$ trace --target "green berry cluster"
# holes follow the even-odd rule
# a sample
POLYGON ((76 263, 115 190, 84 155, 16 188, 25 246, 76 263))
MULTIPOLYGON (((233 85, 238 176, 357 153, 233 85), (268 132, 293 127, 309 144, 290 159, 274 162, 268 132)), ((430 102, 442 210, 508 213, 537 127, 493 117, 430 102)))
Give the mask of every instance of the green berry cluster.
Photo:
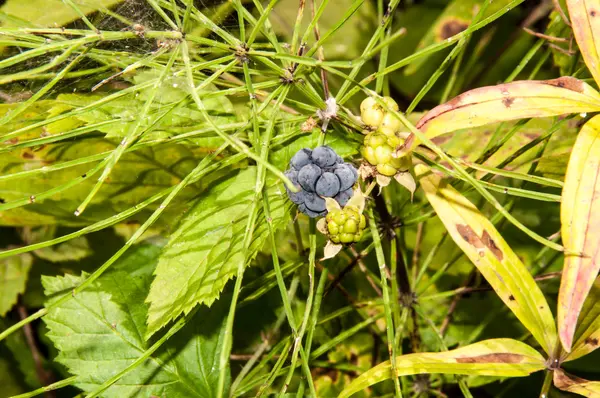
POLYGON ((332 242, 337 244, 342 243, 348 244, 358 242, 360 239, 366 226, 366 220, 365 216, 361 214, 357 208, 353 206, 347 206, 342 209, 337 209, 328 213, 326 217, 327 227, 329 237, 332 242))
MULTIPOLYGON (((406 168, 404 159, 392 157, 395 150, 404 143, 404 139, 399 135, 402 125, 400 121, 388 112, 371 97, 367 97, 361 104, 361 118, 370 131, 365 137, 362 149, 362 154, 365 160, 377 169, 378 173, 391 177, 406 168)), ((389 108, 398 111, 398 106, 392 98, 384 96, 383 100, 389 108)))

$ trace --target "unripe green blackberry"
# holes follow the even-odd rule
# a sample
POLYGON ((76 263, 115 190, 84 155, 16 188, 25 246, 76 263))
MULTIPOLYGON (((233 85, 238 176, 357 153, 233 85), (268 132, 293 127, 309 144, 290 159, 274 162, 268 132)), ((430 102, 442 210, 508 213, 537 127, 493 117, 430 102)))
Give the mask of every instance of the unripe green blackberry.
MULTIPOLYGON (((360 108, 362 121, 373 130, 377 129, 383 125, 387 125, 386 130, 396 126, 400 127, 400 123, 380 105, 379 105, 375 99, 371 97, 367 97, 361 104, 360 108)), ((399 110, 397 103, 390 97, 384 97, 383 102, 391 109, 395 111, 399 110)))
POLYGON ((342 209, 337 209, 329 212, 326 217, 327 229, 330 239, 333 243, 340 244, 347 244, 354 243, 359 241, 366 226, 366 219, 355 206, 347 206, 342 209))
POLYGON ((361 150, 363 156, 366 161, 377 168, 377 170, 380 174, 391 177, 395 175, 399 171, 405 169, 404 164, 405 160, 401 158, 396 158, 392 156, 395 150, 403 143, 403 139, 395 133, 380 129, 367 135, 364 140, 364 144, 361 150))

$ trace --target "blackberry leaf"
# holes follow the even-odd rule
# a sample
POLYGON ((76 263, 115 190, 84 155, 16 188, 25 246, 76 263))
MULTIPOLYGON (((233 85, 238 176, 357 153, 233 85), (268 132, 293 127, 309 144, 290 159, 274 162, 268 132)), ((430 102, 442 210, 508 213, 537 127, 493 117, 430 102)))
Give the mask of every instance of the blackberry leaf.
MULTIPOLYGON (((86 392, 90 392, 135 361, 152 345, 145 340, 147 308, 144 299, 149 289, 153 273, 159 258, 161 248, 153 245, 141 245, 134 248, 89 288, 58 307, 52 308, 44 319, 50 331, 48 336, 59 351, 57 360, 68 368, 78 378, 75 385, 86 392)), ((214 397, 219 372, 218 360, 225 323, 226 308, 223 304, 219 308, 203 309, 178 333, 176 339, 171 339, 142 364, 128 373, 101 395, 108 398, 161 396, 214 397)), ((85 279, 85 274, 81 276, 67 275, 60 277, 42 277, 46 294, 58 296, 62 292, 68 293, 85 279)))
MULTIPOLYGON (((149 294, 146 301, 150 303, 148 315, 148 328, 146 336, 150 337, 158 330, 183 313, 187 314, 198 304, 211 305, 219 296, 227 281, 234 276, 240 262, 248 263, 263 246, 268 235, 268 230, 263 212, 258 215, 252 242, 245 258, 242 249, 244 232, 255 192, 256 168, 251 167, 217 185, 198 201, 186 215, 171 237, 169 242, 161 254, 149 294)), ((288 203, 283 187, 278 183, 274 184, 272 180, 267 180, 273 224, 276 229, 285 225, 288 219, 288 203)))

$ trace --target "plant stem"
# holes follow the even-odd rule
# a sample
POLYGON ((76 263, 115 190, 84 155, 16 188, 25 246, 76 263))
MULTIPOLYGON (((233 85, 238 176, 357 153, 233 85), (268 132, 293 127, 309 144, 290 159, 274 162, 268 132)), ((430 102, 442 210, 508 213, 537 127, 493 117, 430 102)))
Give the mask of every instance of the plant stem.
MULTIPOLYGON (((263 206, 268 226, 271 243, 271 250, 273 263, 277 281, 283 303, 284 311, 294 338, 296 340, 299 336, 294 316, 289 299, 282 273, 277 252, 277 245, 271 219, 270 212, 268 195, 263 194, 263 206)), ((306 378, 309 382, 309 388, 314 397, 316 397, 316 392, 310 371, 308 362, 309 354, 308 348, 307 351, 301 350, 300 353, 303 364, 303 368, 306 378)))
POLYGON ((293 375, 296 365, 298 354, 301 350, 304 351, 302 345, 302 339, 308 323, 314 297, 314 276, 316 257, 316 224, 315 220, 311 218, 310 222, 309 241, 310 245, 308 273, 309 283, 309 288, 303 320, 297 335, 294 339, 294 344, 290 366, 289 370, 282 388, 279 394, 285 394, 293 375))
POLYGON ((375 246, 377 259, 379 266, 384 304, 384 309, 386 321, 388 352, 390 357, 392 377, 393 378, 396 397, 402 397, 402 393, 400 387, 396 367, 396 348, 394 342, 394 326, 392 316, 392 307, 390 301, 390 295, 388 287, 387 272, 385 262, 385 257, 378 229, 374 216, 373 209, 369 207, 370 230, 373 237, 373 242, 375 246))
MULTIPOLYGON (((273 117, 263 136, 261 147, 260 162, 257 170, 255 186, 255 196, 251 206, 246 227, 242 248, 244 253, 244 259, 239 263, 237 271, 235 284, 226 325, 226 331, 224 337, 223 346, 219 358, 219 376, 217 388, 217 398, 223 398, 225 391, 225 384, 227 373, 227 368, 233 340, 232 336, 237 302, 242 286, 243 275, 247 264, 246 254, 251 244, 257 218, 259 200, 262 195, 266 179, 266 168, 274 127, 275 117, 273 117)), ((195 88, 192 92, 199 108, 203 109, 207 119, 210 118, 203 106, 195 88)), ((289 86, 283 89, 278 99, 278 105, 283 102, 289 91, 289 86)), ((277 105, 274 110, 279 111, 279 107, 277 105)), ((185 57, 189 62, 189 57, 185 57)), ((258 117, 255 113, 254 117, 258 117)), ((258 134, 258 130, 254 133, 258 134)))
POLYGON ((542 387, 539 398, 547 398, 549 397, 549 393, 552 383, 553 373, 554 372, 550 370, 546 370, 545 373, 544 381, 542 387))
POLYGON ((329 270, 325 266, 322 270, 317 288, 314 307, 311 319, 311 324, 307 334, 306 345, 306 356, 310 358, 311 349, 313 336, 317 325, 319 311, 324 294, 325 283, 327 280, 329 270))
POLYGON ((26 393, 14 396, 11 398, 30 398, 35 396, 40 395, 46 392, 55 390, 72 385, 76 382, 77 376, 71 377, 51 384, 37 389, 26 393))

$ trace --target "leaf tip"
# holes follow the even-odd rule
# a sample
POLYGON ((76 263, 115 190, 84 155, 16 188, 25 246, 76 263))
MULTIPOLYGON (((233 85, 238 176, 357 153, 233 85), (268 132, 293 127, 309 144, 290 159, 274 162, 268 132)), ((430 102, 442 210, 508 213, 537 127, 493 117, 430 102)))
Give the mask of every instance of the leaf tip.
POLYGON ((571 352, 572 348, 574 329, 568 322, 564 322, 560 327, 559 336, 564 350, 569 353, 571 352))

